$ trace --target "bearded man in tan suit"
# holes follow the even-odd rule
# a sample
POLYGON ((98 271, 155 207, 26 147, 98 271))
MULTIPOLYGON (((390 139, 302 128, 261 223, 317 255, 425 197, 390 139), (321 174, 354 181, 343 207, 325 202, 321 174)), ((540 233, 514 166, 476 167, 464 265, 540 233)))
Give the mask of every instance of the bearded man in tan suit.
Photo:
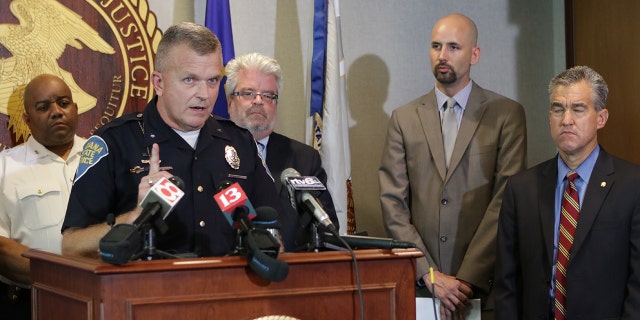
POLYGON ((470 79, 470 68, 480 59, 480 49, 477 45, 477 29, 473 21, 461 14, 451 14, 439 20, 433 28, 430 49, 431 66, 437 81, 434 89, 425 95, 395 110, 390 121, 379 174, 383 218, 388 235, 396 239, 415 243, 427 253, 426 259, 419 259, 417 267, 418 287, 430 282, 429 266, 434 267, 435 293, 428 284, 428 292, 441 300, 440 313, 443 319, 464 319, 471 298, 481 298, 484 319, 492 319, 493 302, 490 297, 496 253, 496 237, 498 217, 506 178, 526 168, 526 126, 524 109, 517 102, 482 88, 470 79), (452 122, 444 121, 447 110, 452 113, 452 122), (453 130, 452 142, 447 145, 446 138, 451 136, 449 128, 453 130))

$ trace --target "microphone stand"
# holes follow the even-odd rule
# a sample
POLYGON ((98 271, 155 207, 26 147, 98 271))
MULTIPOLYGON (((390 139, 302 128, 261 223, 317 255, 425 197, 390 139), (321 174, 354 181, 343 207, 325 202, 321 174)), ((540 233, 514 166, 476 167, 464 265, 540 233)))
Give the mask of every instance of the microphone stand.
POLYGON ((311 238, 313 250, 314 252, 318 252, 323 248, 325 247, 320 237, 320 233, 318 230, 318 226, 317 222, 313 222, 311 226, 312 240, 311 238))
POLYGON ((142 259, 145 260, 154 260, 154 258, 159 258, 178 259, 183 257, 176 255, 160 250, 156 248, 156 239, 154 227, 151 223, 145 223, 142 227, 145 233, 144 240, 144 246, 142 250, 133 256, 132 260, 142 259))
POLYGON ((239 228, 236 233, 236 245, 233 251, 227 255, 232 256, 242 256, 247 254, 246 246, 244 237, 243 232, 239 228))

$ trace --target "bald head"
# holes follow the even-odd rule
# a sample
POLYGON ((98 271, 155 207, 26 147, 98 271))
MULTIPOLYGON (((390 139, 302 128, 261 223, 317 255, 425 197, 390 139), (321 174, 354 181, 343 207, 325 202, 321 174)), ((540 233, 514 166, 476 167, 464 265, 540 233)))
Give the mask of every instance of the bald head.
POLYGON ((466 16, 459 14, 451 14, 440 19, 433 28, 432 32, 430 50, 430 55, 432 71, 437 80, 436 87, 450 97, 452 97, 466 86, 471 81, 470 76, 470 68, 479 61, 480 54, 480 50, 477 44, 477 38, 478 34, 476 26, 474 22, 466 16))
POLYGON ((73 102, 71 90, 65 82, 60 78, 56 76, 47 74, 43 74, 32 79, 26 86, 24 92, 24 110, 23 119, 29 128, 34 139, 52 151, 64 158, 73 145, 74 136, 78 125, 77 105, 73 102))
POLYGON ((435 25, 432 31, 432 35, 438 31, 444 30, 455 30, 465 35, 468 42, 472 46, 477 46, 478 32, 476 25, 471 19, 464 15, 455 13, 448 15, 440 19, 435 25))
POLYGON ((34 99, 38 97, 38 92, 42 90, 43 87, 48 87, 52 83, 59 87, 68 93, 69 98, 71 98, 71 92, 64 80, 56 76, 49 74, 42 74, 33 78, 25 87, 23 95, 23 99, 25 106, 31 105, 35 103, 34 99))

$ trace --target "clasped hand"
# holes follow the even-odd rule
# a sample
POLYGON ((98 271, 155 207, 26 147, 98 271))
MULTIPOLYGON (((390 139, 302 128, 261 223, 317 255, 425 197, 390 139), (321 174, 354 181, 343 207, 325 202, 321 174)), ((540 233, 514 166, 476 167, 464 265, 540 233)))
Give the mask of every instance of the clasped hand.
POLYGON ((470 284, 454 277, 435 270, 433 271, 434 281, 434 288, 432 288, 429 274, 424 275, 423 279, 427 285, 433 296, 440 300, 440 317, 444 320, 450 319, 457 320, 465 319, 471 304, 470 300, 473 296, 473 291, 470 284), (433 291, 435 288, 435 294, 433 291))

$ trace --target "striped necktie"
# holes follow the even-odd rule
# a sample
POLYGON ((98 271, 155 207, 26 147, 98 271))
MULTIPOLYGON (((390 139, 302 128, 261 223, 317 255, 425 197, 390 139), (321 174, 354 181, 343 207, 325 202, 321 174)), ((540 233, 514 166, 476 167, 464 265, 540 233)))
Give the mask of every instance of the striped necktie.
POLYGON ((265 149, 266 149, 264 144, 260 142, 257 142, 258 148, 258 150, 260 154, 263 159, 266 159, 265 154, 265 149))
POLYGON ((571 255, 571 250, 577 225, 580 208, 579 203, 578 191, 574 182, 579 176, 575 171, 570 171, 567 175, 568 182, 561 203, 561 211, 558 250, 558 255, 556 264, 555 283, 554 316, 555 320, 565 320, 566 304, 565 305, 567 291, 566 282, 567 269, 571 255))
POLYGON ((261 160, 264 167, 267 173, 271 178, 273 180, 274 180, 273 176, 270 171, 266 162, 266 156, 265 151, 266 153, 266 147, 263 143, 259 142, 256 141, 256 142, 261 160))

